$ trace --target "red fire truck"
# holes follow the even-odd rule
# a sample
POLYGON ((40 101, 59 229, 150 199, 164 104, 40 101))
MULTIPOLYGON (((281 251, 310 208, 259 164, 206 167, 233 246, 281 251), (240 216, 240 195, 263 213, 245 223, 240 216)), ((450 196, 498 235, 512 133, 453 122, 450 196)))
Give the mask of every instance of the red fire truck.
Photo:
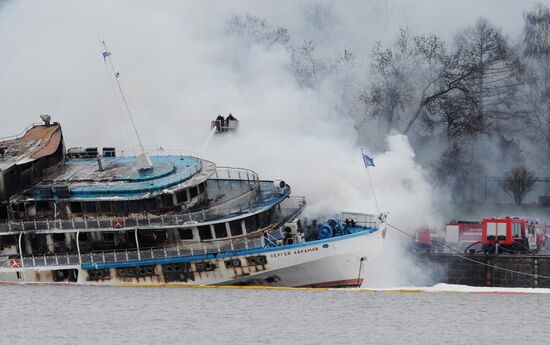
POLYGON ((484 219, 482 223, 482 238, 481 240, 484 253, 535 253, 539 251, 544 244, 545 240, 545 230, 543 226, 539 225, 537 221, 523 218, 513 217, 506 217, 504 218, 492 218, 484 219))
POLYGON ((475 251, 481 248, 481 243, 482 223, 478 221, 452 221, 446 225, 445 232, 446 241, 449 247, 459 252, 467 252, 471 249, 475 251))

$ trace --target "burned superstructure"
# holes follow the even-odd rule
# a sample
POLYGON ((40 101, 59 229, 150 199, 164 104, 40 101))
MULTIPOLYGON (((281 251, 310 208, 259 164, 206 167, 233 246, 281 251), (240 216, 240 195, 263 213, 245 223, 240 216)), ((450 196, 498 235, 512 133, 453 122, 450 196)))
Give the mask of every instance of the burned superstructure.
MULTIPOLYGON (((213 162, 190 155, 177 154, 125 156, 110 147, 65 149, 60 124, 33 125, 21 136, 2 140, 1 172, 0 253, 0 281, 97 283, 102 284, 137 283, 216 284, 307 285, 322 283, 323 279, 306 275, 302 277, 273 272, 298 263, 282 261, 272 253, 304 247, 308 243, 298 217, 305 205, 304 197, 290 197, 290 186, 281 180, 271 181, 260 180, 254 171, 241 168, 217 167, 213 162)), ((360 234, 367 236, 379 233, 375 217, 363 216, 363 220, 356 225, 333 224, 334 232, 318 238, 324 241, 360 234)), ((358 279, 341 282, 332 285, 357 285, 358 279)), ((313 247, 304 253, 313 253, 318 250, 318 243, 310 243, 313 247)), ((330 276, 341 277, 341 271, 330 276)), ((357 270, 355 266, 352 271, 355 278, 357 270)))
POLYGON ((42 125, 33 125, 26 130, 22 135, 4 138, 0 138, 0 220, 4 220, 8 219, 8 202, 11 197, 17 194, 39 182, 49 174, 54 172, 63 165, 65 158, 65 150, 61 128, 59 124, 47 121, 42 125))

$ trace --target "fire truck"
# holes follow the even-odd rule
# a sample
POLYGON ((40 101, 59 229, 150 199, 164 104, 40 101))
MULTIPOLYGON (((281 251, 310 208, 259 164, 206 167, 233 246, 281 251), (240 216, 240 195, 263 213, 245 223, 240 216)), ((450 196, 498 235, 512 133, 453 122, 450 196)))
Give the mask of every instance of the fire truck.
POLYGON ((476 221, 462 221, 458 220, 456 221, 452 221, 446 225, 445 232, 445 236, 447 244, 452 249, 462 253, 463 252, 467 253, 470 249, 475 251, 481 248, 482 228, 482 222, 476 221))
POLYGON ((415 252, 443 252, 444 250, 445 240, 444 235, 437 231, 433 229, 424 229, 419 231, 415 234, 415 238, 413 242, 412 250, 415 252))
POLYGON ((482 235, 481 242, 484 253, 508 253, 512 254, 537 253, 545 243, 546 237, 546 229, 535 220, 529 220, 524 218, 514 217, 506 217, 504 218, 491 218, 483 219, 482 226, 482 235))

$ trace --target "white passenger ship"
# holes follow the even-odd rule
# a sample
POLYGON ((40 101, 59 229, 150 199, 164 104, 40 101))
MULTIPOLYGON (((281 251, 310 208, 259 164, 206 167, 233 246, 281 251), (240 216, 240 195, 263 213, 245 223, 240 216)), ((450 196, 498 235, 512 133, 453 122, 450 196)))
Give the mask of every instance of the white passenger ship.
POLYGON ((46 117, 44 123, 31 126, 21 136, 0 139, 0 283, 51 283, 101 285, 241 285, 307 287, 356 287, 362 284, 366 270, 379 251, 386 231, 384 217, 354 213, 344 213, 325 222, 299 220, 306 203, 304 197, 291 197, 291 187, 282 180, 269 181, 260 179, 254 171, 241 168, 217 167, 213 162, 190 155, 123 156, 113 148, 65 149, 61 126, 46 117))

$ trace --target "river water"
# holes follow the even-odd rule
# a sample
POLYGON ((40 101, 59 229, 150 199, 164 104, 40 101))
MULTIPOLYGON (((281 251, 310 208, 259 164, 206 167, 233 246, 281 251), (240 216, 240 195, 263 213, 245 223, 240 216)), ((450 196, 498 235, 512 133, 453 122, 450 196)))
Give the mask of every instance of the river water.
POLYGON ((533 295, 521 294, 509 295, 454 293, 423 293, 284 290, 228 289, 200 289, 62 286, 0 286, 2 324, 0 328, 0 344, 293 344, 550 344, 550 295, 533 295))

